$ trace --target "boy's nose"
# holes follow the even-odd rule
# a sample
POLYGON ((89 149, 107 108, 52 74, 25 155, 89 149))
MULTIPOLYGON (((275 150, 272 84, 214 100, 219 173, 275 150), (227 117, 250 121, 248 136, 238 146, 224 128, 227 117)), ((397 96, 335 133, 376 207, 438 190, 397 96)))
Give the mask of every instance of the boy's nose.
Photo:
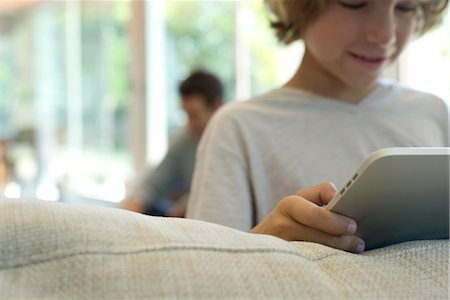
POLYGON ((395 15, 385 12, 370 17, 366 24, 366 38, 369 43, 373 44, 378 46, 385 47, 392 45, 395 41, 396 35, 396 30, 395 15))

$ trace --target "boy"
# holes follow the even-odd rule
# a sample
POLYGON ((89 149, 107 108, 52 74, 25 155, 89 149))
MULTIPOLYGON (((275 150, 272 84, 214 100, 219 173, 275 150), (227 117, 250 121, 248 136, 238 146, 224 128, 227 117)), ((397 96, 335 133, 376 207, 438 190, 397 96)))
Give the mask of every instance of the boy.
POLYGON ((396 60, 413 34, 422 34, 437 24, 449 0, 426 1, 410 0, 335 1, 305 0, 268 0, 268 5, 275 17, 272 26, 276 29, 279 40, 287 44, 301 38, 305 45, 305 54, 297 72, 283 87, 248 101, 233 104, 221 111, 210 123, 200 144, 187 217, 210 221, 247 231, 274 235, 287 240, 312 241, 360 254, 364 249, 364 241, 354 235, 357 225, 354 220, 328 211, 322 207, 331 200, 337 189, 330 182, 341 186, 365 158, 375 150, 386 147, 429 146, 448 146, 448 111, 443 101, 435 96, 402 87, 395 83, 378 80, 383 70, 396 60))

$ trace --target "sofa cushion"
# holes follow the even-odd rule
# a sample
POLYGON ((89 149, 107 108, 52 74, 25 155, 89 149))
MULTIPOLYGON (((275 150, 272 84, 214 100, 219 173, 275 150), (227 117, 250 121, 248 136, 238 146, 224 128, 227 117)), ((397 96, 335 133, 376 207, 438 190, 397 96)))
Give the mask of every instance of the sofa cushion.
POLYGON ((73 299, 92 298, 167 298, 200 299, 204 298, 307 299, 377 299, 382 298, 401 299, 448 298, 448 264, 449 244, 447 240, 409 242, 371 251, 358 255, 307 242, 287 242, 271 236, 250 234, 213 224, 194 220, 171 218, 151 217, 118 209, 24 200, 2 200, 0 204, 0 299, 33 298, 73 299))

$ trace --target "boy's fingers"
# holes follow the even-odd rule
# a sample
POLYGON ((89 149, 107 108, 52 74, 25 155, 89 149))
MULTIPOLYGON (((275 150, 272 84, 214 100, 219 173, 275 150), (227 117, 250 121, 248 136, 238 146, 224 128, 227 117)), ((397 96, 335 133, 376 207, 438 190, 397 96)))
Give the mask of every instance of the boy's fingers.
POLYGON ((337 190, 333 183, 329 182, 325 182, 320 184, 304 189, 297 191, 296 195, 300 196, 306 199, 319 205, 326 205, 334 196, 337 192, 337 190))
POLYGON ((309 241, 314 242, 326 245, 335 248, 350 252, 359 253, 363 252, 365 246, 364 241, 357 237, 353 235, 349 235, 335 236, 316 230, 312 228, 304 228, 302 233, 303 241, 309 241))
POLYGON ((363 252, 364 248, 364 241, 353 235, 356 230, 356 222, 349 218, 331 212, 309 201, 298 196, 290 196, 282 200, 282 209, 285 209, 284 213, 288 219, 292 220, 290 225, 285 224, 283 232, 284 238, 288 240, 305 241, 315 242, 339 249, 352 252, 359 253, 363 252))
POLYGON ((299 196, 293 195, 283 199, 280 203, 285 215, 287 216, 296 222, 332 235, 336 235, 355 234, 357 226, 355 221, 350 218, 334 213, 307 200, 299 196))

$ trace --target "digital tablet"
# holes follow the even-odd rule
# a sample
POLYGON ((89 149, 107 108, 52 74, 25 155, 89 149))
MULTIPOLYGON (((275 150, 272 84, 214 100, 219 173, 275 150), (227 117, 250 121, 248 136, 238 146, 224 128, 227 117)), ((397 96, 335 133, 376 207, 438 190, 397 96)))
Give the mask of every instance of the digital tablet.
POLYGON ((334 212, 353 218, 358 224, 356 235, 363 239, 366 245, 365 249, 368 250, 406 241, 430 239, 449 239, 449 192, 450 148, 386 148, 377 151, 370 155, 358 170, 327 205, 326 208, 334 212))

